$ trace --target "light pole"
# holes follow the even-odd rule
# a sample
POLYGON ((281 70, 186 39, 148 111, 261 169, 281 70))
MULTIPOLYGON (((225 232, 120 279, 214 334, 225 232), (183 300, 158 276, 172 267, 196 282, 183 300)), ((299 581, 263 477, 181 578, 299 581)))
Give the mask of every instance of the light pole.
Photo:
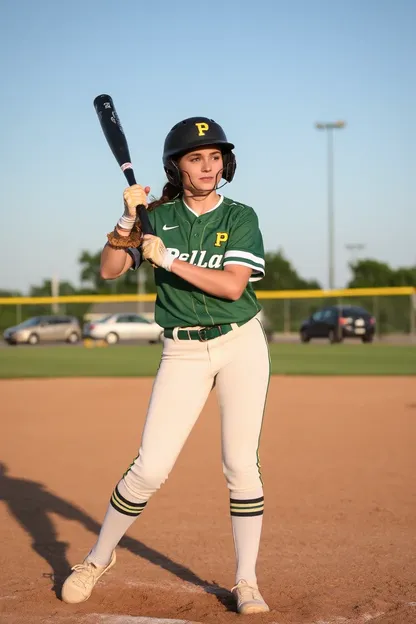
POLYGON ((355 252, 363 251, 366 247, 366 245, 362 243, 350 243, 345 245, 345 247, 352 255, 352 260, 354 263, 357 259, 357 255, 355 252))
POLYGON ((351 271, 351 265, 352 264, 355 264, 358 258, 358 253, 366 248, 366 245, 362 243, 347 243, 349 244, 345 244, 345 249, 351 253, 351 263, 347 263, 351 271))
MULTIPOLYGON (((144 267, 140 268, 138 269, 137 270, 137 294, 140 295, 144 293, 145 291, 146 276, 144 272, 144 267)), ((143 313, 144 309, 144 302, 138 300, 137 305, 137 313, 139 314, 143 313)))
POLYGON ((335 288, 335 281, 334 277, 335 273, 334 242, 334 201, 333 148, 333 130, 337 129, 341 129, 346 126, 346 122, 341 120, 334 122, 319 122, 315 123, 315 127, 319 130, 325 130, 327 133, 327 168, 328 172, 327 189, 328 217, 328 282, 330 290, 335 288))

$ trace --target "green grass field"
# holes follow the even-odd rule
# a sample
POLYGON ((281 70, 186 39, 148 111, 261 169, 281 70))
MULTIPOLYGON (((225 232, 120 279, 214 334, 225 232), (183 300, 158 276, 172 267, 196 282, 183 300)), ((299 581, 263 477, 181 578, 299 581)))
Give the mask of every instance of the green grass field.
MULTIPOLYGON (((29 347, 6 347, 0 349, 0 378, 85 377, 106 377, 155 376, 161 352, 161 345, 96 347, 90 348, 65 346, 29 347)), ((272 373, 290 375, 416 375, 416 346, 342 344, 338 345, 318 344, 271 344, 270 348, 272 361, 272 373)))

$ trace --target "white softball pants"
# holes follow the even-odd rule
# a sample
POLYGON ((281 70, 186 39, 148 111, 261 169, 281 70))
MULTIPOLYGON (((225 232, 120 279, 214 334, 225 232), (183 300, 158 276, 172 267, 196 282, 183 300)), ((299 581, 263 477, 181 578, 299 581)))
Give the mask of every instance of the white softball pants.
POLYGON ((205 342, 177 339, 175 331, 173 339, 165 339, 161 363, 154 383, 138 456, 123 477, 123 481, 133 501, 147 501, 166 480, 182 448, 201 412, 211 390, 215 384, 220 408, 223 470, 229 490, 239 498, 262 487, 258 451, 270 372, 270 365, 268 345, 260 320, 255 317, 241 327, 236 326, 228 334, 205 342))

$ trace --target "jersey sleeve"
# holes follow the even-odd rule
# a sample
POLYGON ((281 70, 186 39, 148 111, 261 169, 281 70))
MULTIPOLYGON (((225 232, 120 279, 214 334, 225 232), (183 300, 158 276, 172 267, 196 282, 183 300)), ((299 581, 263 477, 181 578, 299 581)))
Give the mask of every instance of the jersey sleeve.
POLYGON ((258 218, 253 209, 248 209, 242 214, 230 230, 229 238, 224 256, 223 266, 232 265, 240 265, 250 267, 252 271, 249 281, 253 282, 261 280, 265 274, 265 269, 264 248, 262 235, 259 226, 258 218))

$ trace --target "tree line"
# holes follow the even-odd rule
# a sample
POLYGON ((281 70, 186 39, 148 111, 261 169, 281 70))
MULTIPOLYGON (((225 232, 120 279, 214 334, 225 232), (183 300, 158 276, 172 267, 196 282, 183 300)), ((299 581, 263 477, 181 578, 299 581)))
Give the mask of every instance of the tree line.
MULTIPOLYGON (((94 253, 84 250, 79 257, 81 287, 74 286, 70 281, 59 282, 59 295, 94 294, 132 294, 138 292, 138 273, 142 276, 141 292, 154 292, 153 268, 145 262, 138 271, 129 271, 116 280, 103 280, 100 275, 100 260, 101 250, 94 253)), ((350 263, 351 277, 345 287, 350 288, 405 286, 416 287, 416 266, 393 268, 386 263, 373 259, 359 259, 350 263)), ((265 253, 266 275, 262 280, 253 284, 256 290, 289 290, 322 289, 321 284, 316 280, 303 278, 281 250, 265 253)), ((301 321, 323 305, 333 304, 334 300, 312 299, 314 300, 292 299, 289 304, 283 300, 262 300, 262 306, 274 330, 296 330, 301 321)), ((342 303, 351 303, 364 306, 377 317, 383 331, 410 331, 409 301, 407 297, 354 298, 342 303)), ((41 284, 31 286, 28 295, 34 297, 52 295, 52 281, 46 278, 41 284)), ((2 329, 14 323, 17 312, 10 306, 0 306, 0 325, 2 329)), ((50 313, 50 306, 30 306, 22 306, 22 319, 30 316, 50 313)), ((65 313, 82 318, 92 304, 66 304, 65 313)), ((0 290, 0 297, 21 296, 20 291, 0 290)))

